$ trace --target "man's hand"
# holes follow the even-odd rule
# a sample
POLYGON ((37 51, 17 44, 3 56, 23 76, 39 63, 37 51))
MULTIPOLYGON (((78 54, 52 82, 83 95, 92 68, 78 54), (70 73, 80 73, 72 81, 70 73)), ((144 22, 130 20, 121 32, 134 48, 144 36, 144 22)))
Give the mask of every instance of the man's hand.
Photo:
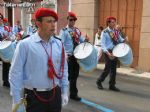
POLYGON ((62 95, 62 106, 66 106, 67 105, 69 100, 68 97, 67 93, 63 94, 62 95))
POLYGON ((106 53, 108 56, 110 60, 111 58, 111 60, 115 59, 115 57, 112 53, 108 52, 106 53))
POLYGON ((26 112, 25 104, 24 99, 21 99, 19 103, 13 103, 12 108, 12 112, 26 112))

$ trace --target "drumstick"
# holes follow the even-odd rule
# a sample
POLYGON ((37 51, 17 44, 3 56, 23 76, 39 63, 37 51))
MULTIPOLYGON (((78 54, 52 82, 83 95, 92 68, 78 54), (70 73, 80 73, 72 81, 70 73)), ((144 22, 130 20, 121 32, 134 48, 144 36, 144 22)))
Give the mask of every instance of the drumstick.
POLYGON ((85 41, 83 48, 83 50, 84 50, 86 43, 85 41))
POLYGON ((125 47, 125 42, 124 44, 124 49, 125 47))

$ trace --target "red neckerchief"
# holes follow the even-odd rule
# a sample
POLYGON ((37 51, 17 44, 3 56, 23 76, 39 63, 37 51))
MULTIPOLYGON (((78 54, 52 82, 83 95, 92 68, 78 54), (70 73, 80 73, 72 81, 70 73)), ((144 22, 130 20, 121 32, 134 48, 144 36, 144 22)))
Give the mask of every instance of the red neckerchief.
POLYGON ((52 44, 50 44, 51 46, 51 52, 50 56, 49 56, 47 51, 43 44, 41 43, 48 57, 48 68, 49 66, 48 71, 48 76, 50 79, 54 79, 54 75, 55 76, 59 79, 63 79, 62 78, 64 74, 64 67, 65 59, 65 55, 63 45, 62 43, 62 60, 61 65, 59 71, 59 73, 62 73, 62 76, 57 75, 55 71, 53 62, 52 61, 52 44))

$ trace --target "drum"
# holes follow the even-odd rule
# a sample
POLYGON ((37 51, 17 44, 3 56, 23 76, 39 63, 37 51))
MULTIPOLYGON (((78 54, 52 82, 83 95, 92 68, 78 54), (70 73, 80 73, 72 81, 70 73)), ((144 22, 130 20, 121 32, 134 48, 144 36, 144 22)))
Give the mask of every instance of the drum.
POLYGON ((1 42, 0 43, 0 58, 5 62, 11 62, 15 49, 15 47, 12 43, 11 41, 3 41, 1 42))
POLYGON ((94 46, 97 51, 97 61, 99 61, 101 57, 103 52, 101 47, 99 46, 95 46, 97 45, 94 46))
POLYGON ((78 59, 78 62, 80 66, 82 69, 83 70, 86 72, 92 71, 95 67, 96 68, 98 62, 97 59, 97 53, 98 53, 97 51, 91 43, 85 42, 80 44, 75 48, 74 52, 74 56, 78 59))
POLYGON ((113 52, 112 52, 114 56, 118 57, 118 58, 122 65, 127 66, 131 65, 133 61, 133 56, 132 51, 129 45, 128 45, 124 43, 119 43, 121 44, 116 45, 113 50, 113 52))

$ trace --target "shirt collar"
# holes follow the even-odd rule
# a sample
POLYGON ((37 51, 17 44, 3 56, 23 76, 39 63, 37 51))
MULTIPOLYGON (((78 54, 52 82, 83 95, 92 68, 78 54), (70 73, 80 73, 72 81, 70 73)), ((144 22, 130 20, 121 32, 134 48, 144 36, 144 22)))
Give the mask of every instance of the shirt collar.
MULTIPOLYGON (((37 31, 36 33, 35 33, 33 38, 35 42, 42 42, 43 41, 39 35, 37 31)), ((53 43, 55 40, 53 35, 52 37, 50 37, 48 42, 53 43)))
POLYGON ((114 31, 114 29, 110 29, 109 27, 107 28, 110 32, 113 31, 114 31))
POLYGON ((67 24, 66 28, 70 31, 73 31, 74 29, 75 28, 70 28, 67 24))

